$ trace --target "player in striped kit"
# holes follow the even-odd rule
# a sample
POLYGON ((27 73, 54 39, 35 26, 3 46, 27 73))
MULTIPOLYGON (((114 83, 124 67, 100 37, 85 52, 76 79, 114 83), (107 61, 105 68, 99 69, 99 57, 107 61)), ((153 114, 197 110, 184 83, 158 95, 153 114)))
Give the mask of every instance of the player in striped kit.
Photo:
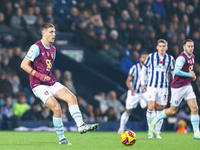
POLYGON ((150 132, 154 131, 156 125, 158 121, 174 114, 178 111, 178 108, 183 98, 185 100, 190 108, 191 112, 191 123, 193 128, 194 134, 194 139, 196 140, 200 140, 199 125, 199 119, 197 102, 196 97, 193 91, 193 89, 191 85, 191 81, 194 81, 196 78, 194 71, 193 73, 194 57, 193 53, 194 49, 194 43, 192 40, 188 39, 183 42, 183 46, 184 52, 182 52, 176 60, 175 71, 174 70, 175 75, 174 79, 172 82, 171 86, 171 90, 172 94, 171 101, 172 102, 170 108, 168 108, 162 111, 158 116, 153 119, 151 125, 150 132))
POLYGON ((57 98, 64 101, 68 103, 69 111, 74 120, 78 126, 78 130, 81 134, 86 132, 95 130, 99 125, 97 124, 87 124, 83 122, 83 118, 78 105, 77 101, 76 96, 63 85, 56 81, 55 77, 52 74, 52 68, 54 60, 56 56, 56 50, 52 43, 54 42, 56 34, 55 33, 55 28, 53 24, 49 23, 43 23, 40 28, 42 35, 42 39, 33 44, 30 48, 26 56, 23 60, 21 64, 21 68, 26 71, 29 75, 30 81, 30 85, 34 94, 43 101, 46 106, 53 111, 53 124, 56 130, 59 140, 59 144, 71 145, 72 144, 66 140, 64 133, 63 124, 61 114, 61 109, 60 105, 56 99, 57 98))
MULTIPOLYGON (((175 63, 173 57, 166 53, 167 49, 168 49, 168 45, 167 41, 163 39, 159 39, 157 42, 157 46, 156 47, 158 51, 158 52, 153 53, 149 54, 142 68, 141 77, 141 87, 143 92, 147 91, 147 112, 146 116, 149 129, 150 129, 150 125, 152 120, 155 115, 159 115, 160 112, 164 109, 168 99, 168 73, 170 69, 173 77, 174 63, 175 63), (148 68, 148 82, 147 89, 145 85, 146 71, 148 68), (157 110, 155 114, 154 111, 155 100, 157 104, 157 110)), ((159 135, 161 127, 162 127, 163 120, 160 120, 156 127, 155 133, 155 137, 161 139, 161 136, 159 135)), ((148 138, 152 138, 153 136, 152 132, 148 131, 148 138)))
POLYGON ((122 114, 120 122, 120 127, 118 131, 119 134, 122 134, 124 131, 125 125, 127 122, 129 118, 130 114, 132 110, 133 109, 137 107, 138 103, 140 103, 140 105, 142 108, 146 108, 147 103, 146 102, 146 93, 142 93, 140 81, 141 74, 141 70, 145 60, 146 60, 148 54, 146 53, 141 53, 140 56, 139 61, 140 59, 140 63, 138 63, 130 68, 128 78, 127 76, 126 84, 129 90, 127 91, 126 106, 125 112, 122 114))

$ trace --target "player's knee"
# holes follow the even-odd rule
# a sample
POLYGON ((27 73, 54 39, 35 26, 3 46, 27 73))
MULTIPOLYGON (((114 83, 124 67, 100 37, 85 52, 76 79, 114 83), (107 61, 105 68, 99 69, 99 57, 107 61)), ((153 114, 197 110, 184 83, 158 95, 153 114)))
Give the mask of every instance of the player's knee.
POLYGON ((56 113, 60 113, 61 112, 61 108, 60 105, 55 105, 54 109, 53 107, 53 112, 56 113))
POLYGON ((70 95, 69 100, 71 103, 77 103, 77 99, 75 95, 70 95))
POLYGON ((198 106, 197 105, 191 108, 191 112, 193 112, 197 113, 198 111, 198 106))

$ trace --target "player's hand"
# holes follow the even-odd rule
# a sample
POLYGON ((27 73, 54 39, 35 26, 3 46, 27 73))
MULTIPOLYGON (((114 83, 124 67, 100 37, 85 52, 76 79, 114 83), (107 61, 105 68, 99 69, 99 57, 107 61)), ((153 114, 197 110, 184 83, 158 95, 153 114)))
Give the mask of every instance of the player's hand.
POLYGON ((192 77, 191 76, 192 81, 195 81, 196 80, 196 76, 194 72, 195 71, 191 71, 192 77))
POLYGON ((49 76, 45 76, 44 80, 42 81, 49 81, 51 78, 49 76))
POLYGON ((133 96, 134 96, 136 92, 133 90, 131 90, 132 97, 133 96))
POLYGON ((146 92, 146 90, 147 90, 145 85, 141 85, 142 92, 146 92))

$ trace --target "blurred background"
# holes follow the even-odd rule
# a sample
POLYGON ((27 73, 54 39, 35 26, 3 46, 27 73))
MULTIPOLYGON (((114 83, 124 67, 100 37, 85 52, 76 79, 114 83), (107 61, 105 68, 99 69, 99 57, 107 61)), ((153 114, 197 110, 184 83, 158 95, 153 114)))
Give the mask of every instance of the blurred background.
MULTIPOLYGON (((182 42, 188 38, 192 39, 194 43, 195 64, 194 68, 197 78, 192 84, 199 105, 200 99, 200 4, 199 0, 0 0, 0 130, 12 130, 22 126, 28 128, 34 128, 43 126, 48 127, 52 127, 52 112, 41 103, 33 94, 29 85, 29 75, 20 68, 20 64, 32 44, 41 39, 40 26, 43 22, 49 22, 55 25, 56 31, 56 39, 54 44, 57 52, 53 68, 53 73, 57 80, 63 84, 74 93, 77 97, 80 109, 86 122, 100 122, 100 130, 118 130, 120 117, 121 114, 124 110, 127 88, 125 83, 130 67, 139 62, 139 56, 141 52, 146 52, 151 53, 156 52, 156 43, 158 39, 162 38, 168 41, 168 49, 167 53, 171 55, 176 59, 182 50, 182 42)), ((171 117, 164 122, 162 130, 176 130, 178 121, 182 119, 186 121, 188 130, 191 131, 190 118, 190 111, 185 103, 186 102, 182 102, 177 115, 171 117)), ((133 110, 126 127, 135 131, 138 130, 147 131, 146 115, 146 109, 142 109, 139 105, 133 110)), ((72 131, 75 124, 68 111, 67 103, 61 102, 62 116, 65 127, 72 131)))

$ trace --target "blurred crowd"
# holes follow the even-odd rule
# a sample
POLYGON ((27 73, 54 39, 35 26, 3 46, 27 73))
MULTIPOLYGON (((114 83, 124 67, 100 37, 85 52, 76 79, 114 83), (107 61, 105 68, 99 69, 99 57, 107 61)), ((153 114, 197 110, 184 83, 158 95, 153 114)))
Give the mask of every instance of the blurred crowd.
MULTIPOLYGON (((182 43, 187 37, 194 41, 195 48, 194 52, 195 56, 195 63, 194 70, 197 76, 197 80, 192 83, 199 102, 200 100, 200 12, 200 0, 39 0, 0 0, 0 91, 1 119, 11 119, 13 115, 18 116, 23 120, 41 120, 52 119, 48 117, 51 112, 45 107, 34 97, 30 91, 28 74, 20 69, 20 64, 27 51, 31 45, 41 38, 39 30, 40 26, 43 22, 49 22, 54 24, 58 34, 63 32, 72 33, 76 36, 75 43, 83 46, 103 58, 107 61, 117 66, 128 73, 131 66, 139 62, 139 57, 140 53, 145 51, 151 53, 156 51, 156 41, 161 38, 167 40, 169 47, 167 53, 172 55, 176 59, 182 50, 182 43), (23 112, 17 111, 20 107, 24 107, 23 112)), ((108 93, 100 92, 95 95, 93 100, 86 100, 78 94, 73 84, 72 75, 70 71, 62 72, 55 68, 53 72, 58 82, 59 80, 76 95, 85 120, 92 121, 112 121, 119 120, 120 113, 124 111, 124 107, 118 99, 115 90, 108 93)), ((63 113, 66 121, 71 119, 67 113, 67 104, 63 103, 62 106, 63 113)))

